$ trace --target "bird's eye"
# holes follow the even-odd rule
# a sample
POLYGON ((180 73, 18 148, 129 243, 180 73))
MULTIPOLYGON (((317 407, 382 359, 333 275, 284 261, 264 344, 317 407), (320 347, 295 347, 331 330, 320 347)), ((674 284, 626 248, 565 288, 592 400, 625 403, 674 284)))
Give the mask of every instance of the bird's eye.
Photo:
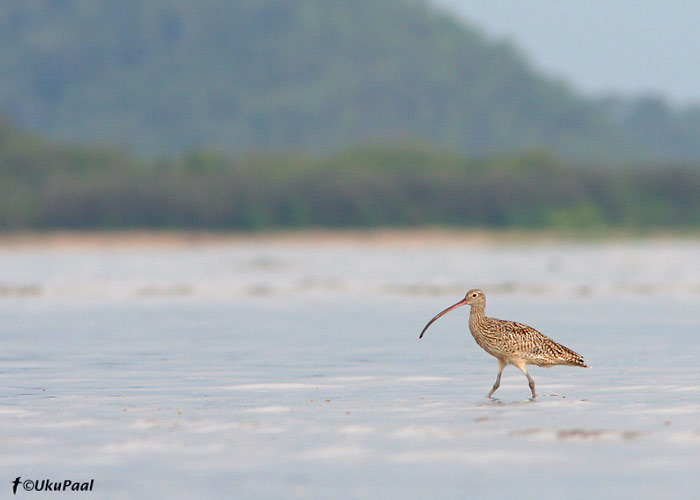
POLYGON ((472 295, 473 298, 476 298, 477 296, 476 292, 475 294, 474 292, 472 295))

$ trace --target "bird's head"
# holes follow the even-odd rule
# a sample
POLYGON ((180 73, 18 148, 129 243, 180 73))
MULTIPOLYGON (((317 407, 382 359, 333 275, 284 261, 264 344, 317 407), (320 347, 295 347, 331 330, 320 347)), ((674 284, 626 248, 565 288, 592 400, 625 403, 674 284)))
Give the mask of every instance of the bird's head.
POLYGON ((484 292, 479 289, 473 289, 468 292, 465 296, 464 301, 467 305, 481 305, 485 304, 485 296, 484 292))

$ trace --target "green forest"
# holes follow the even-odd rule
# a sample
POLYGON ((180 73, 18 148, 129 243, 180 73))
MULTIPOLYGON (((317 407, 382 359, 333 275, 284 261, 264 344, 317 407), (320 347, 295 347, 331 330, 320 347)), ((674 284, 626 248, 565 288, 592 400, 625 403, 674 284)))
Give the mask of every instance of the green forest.
POLYGON ((618 228, 641 230, 660 228, 692 229, 700 226, 700 170, 694 165, 656 165, 611 169, 603 166, 574 164, 542 151, 469 157, 421 144, 375 144, 329 154, 252 154, 231 158, 205 151, 191 152, 170 160, 146 160, 111 150, 57 146, 18 130, 5 121, 0 123, 0 229, 210 229, 251 231, 301 227, 346 228, 450 226, 600 231, 618 228))
POLYGON ((217 150, 233 156, 260 150, 330 152, 369 142, 422 140, 469 156, 546 148, 563 157, 616 163, 648 159, 691 161, 700 158, 700 108, 674 109, 659 99, 590 99, 579 96, 566 84, 538 73, 512 45, 487 38, 479 30, 417 0, 356 0, 345 2, 321 0, 121 0, 9 0, 0 3, 0 110, 22 126, 61 141, 118 145, 141 154, 166 156, 196 149, 217 150))
POLYGON ((322 0, 123 0, 7 0, 0 9, 0 230, 144 228, 246 230, 317 227, 442 226, 578 230, 698 228, 700 217, 700 107, 672 107, 658 96, 583 98, 564 83, 538 73, 512 45, 487 38, 480 31, 419 0, 356 0, 347 3, 322 0))

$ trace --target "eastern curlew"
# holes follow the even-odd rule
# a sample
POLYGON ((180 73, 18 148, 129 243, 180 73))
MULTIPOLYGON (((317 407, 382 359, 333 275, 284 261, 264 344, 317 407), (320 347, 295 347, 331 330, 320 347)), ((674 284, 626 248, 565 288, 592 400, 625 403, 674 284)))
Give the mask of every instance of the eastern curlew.
POLYGON ((535 384, 527 369, 527 364, 545 367, 560 365, 587 367, 582 356, 549 338, 533 328, 520 323, 485 317, 486 296, 480 289, 469 290, 462 300, 444 310, 431 319, 420 334, 420 339, 431 324, 449 311, 465 305, 471 306, 469 328, 477 344, 498 360, 498 372, 495 383, 487 396, 489 399, 500 386, 501 374, 507 365, 512 364, 521 370, 527 377, 533 398, 536 398, 535 384))

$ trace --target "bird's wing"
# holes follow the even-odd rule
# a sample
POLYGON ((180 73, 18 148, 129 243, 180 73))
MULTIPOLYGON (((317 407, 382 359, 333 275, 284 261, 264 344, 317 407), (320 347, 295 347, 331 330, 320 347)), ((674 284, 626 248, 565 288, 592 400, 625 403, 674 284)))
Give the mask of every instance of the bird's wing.
POLYGON ((544 366, 558 364, 569 364, 585 366, 582 356, 570 349, 554 341, 545 335, 530 326, 521 323, 513 322, 508 322, 513 337, 512 341, 517 345, 517 349, 523 357, 529 358, 535 364, 541 364, 544 366))

